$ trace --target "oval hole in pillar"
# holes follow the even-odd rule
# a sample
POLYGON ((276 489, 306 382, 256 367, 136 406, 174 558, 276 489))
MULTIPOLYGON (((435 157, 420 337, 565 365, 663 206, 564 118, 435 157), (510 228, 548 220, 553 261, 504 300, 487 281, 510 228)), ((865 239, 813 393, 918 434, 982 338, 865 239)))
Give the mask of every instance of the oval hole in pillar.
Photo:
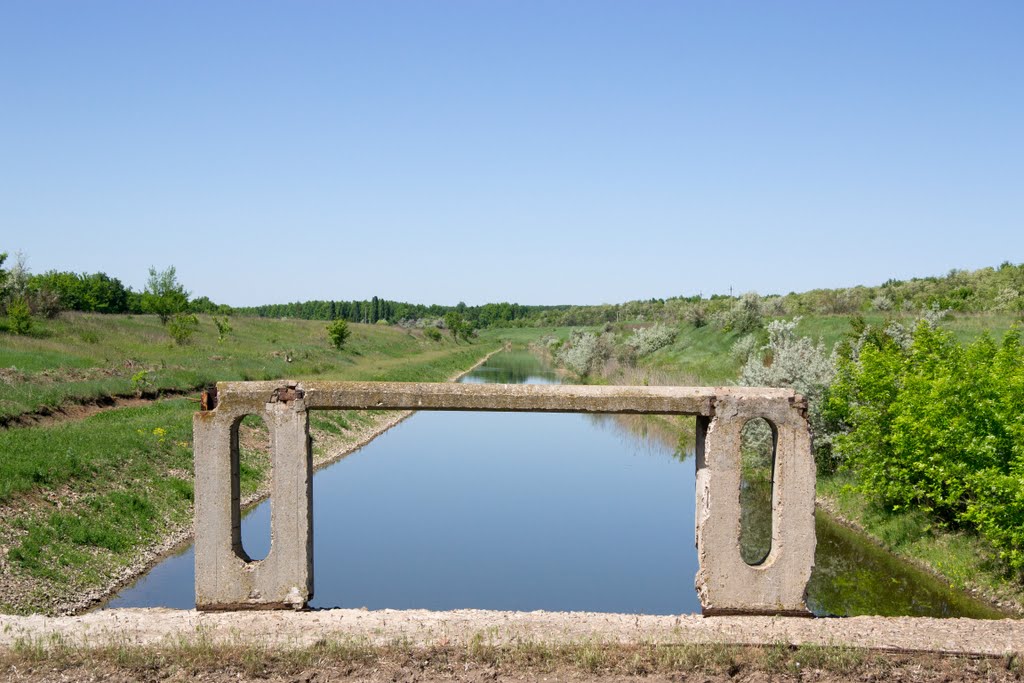
MULTIPOLYGON (((242 498, 262 482, 269 484, 272 477, 271 452, 269 429, 262 417, 250 414, 241 419, 237 425, 238 450, 239 458, 233 466, 237 465, 242 498)), ((271 511, 272 501, 269 497, 265 502, 258 505, 241 515, 239 536, 241 556, 248 561, 256 561, 264 559, 269 553, 271 545, 271 511)))
POLYGON ((772 523, 773 489, 777 432, 772 424, 763 418, 753 418, 744 425, 741 435, 740 524, 739 542, 742 559, 749 565, 759 565, 769 556, 772 543, 772 523))

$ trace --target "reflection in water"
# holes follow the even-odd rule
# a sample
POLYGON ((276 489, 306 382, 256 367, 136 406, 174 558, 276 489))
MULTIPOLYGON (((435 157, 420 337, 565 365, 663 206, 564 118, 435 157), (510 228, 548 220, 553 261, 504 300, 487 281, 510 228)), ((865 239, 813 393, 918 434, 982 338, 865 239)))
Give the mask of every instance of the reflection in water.
POLYGON ((1009 616, 958 591, 952 590, 940 580, 907 564, 864 538, 861 534, 841 525, 819 511, 816 520, 817 549, 816 564, 808 589, 808 605, 817 614, 855 615, 961 617, 996 619, 1009 616))
MULTIPOLYGON (((692 582, 698 566, 694 546, 694 473, 692 440, 680 440, 680 433, 693 435, 692 418, 489 413, 419 413, 347 458, 317 473, 314 482, 315 607, 548 609, 668 614, 700 611, 692 582)), ((985 615, 964 596, 945 589, 935 581, 819 516, 817 563, 809 591, 809 604, 819 614, 985 615)), ((108 607, 194 607, 194 560, 191 547, 161 564, 110 602, 108 607)), ((463 380, 471 382, 557 382, 557 376, 530 353, 501 353, 463 380)), ((270 506, 263 502, 242 519, 246 549, 257 554, 268 537, 270 506)))
POLYGON ((498 354, 462 378, 461 382, 466 383, 537 384, 554 384, 559 382, 557 373, 550 367, 541 362, 537 356, 525 351, 509 351, 498 354))
POLYGON ((772 538, 772 500, 775 459, 775 439, 773 430, 767 421, 762 418, 754 418, 746 422, 741 433, 742 451, 741 455, 740 500, 740 554, 744 562, 750 565, 759 565, 766 560, 771 550, 772 538))

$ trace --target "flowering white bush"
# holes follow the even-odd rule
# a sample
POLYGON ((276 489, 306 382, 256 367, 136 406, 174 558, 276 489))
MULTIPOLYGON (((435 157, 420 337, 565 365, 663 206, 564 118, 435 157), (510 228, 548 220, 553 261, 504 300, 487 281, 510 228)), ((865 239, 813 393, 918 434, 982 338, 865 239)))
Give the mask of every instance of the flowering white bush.
POLYGON ((753 334, 749 334, 738 338, 733 345, 730 352, 733 357, 740 361, 745 362, 756 352, 760 350, 757 345, 757 337, 753 334))
POLYGON ((769 337, 768 344, 762 348, 763 354, 754 354, 750 356, 740 372, 739 384, 746 386, 791 387, 808 399, 808 417, 819 448, 829 443, 830 437, 824 428, 821 401, 827 388, 832 384, 836 373, 835 354, 826 352, 823 341, 813 342, 809 337, 797 337, 794 330, 801 318, 797 317, 789 321, 773 320, 767 327, 769 337))
POLYGON ((638 357, 647 355, 673 342, 677 335, 677 330, 661 323, 657 323, 649 327, 638 329, 626 342, 635 352, 638 357))
POLYGON ((718 324, 724 329, 740 333, 748 333, 758 330, 763 324, 764 307, 762 298, 755 292, 747 292, 738 298, 733 304, 729 310, 722 312, 716 316, 718 324))
POLYGON ((607 334, 600 336, 589 332, 573 332, 568 340, 558 351, 555 357, 557 363, 570 370, 580 376, 585 377, 599 368, 610 355, 611 351, 611 345, 607 334))

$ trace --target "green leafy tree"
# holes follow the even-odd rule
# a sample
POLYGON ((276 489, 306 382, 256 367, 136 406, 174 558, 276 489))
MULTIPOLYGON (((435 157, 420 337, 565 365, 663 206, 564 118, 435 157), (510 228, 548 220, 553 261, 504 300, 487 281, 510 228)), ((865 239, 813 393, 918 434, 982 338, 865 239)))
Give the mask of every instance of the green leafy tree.
POLYGON ((351 334, 347 321, 343 319, 339 319, 327 325, 327 334, 333 346, 340 350, 344 347, 351 334))
MULTIPOLYGON (((472 333, 472 326, 465 319, 460 311, 454 310, 446 313, 443 318, 445 327, 448 329, 453 339, 457 342, 460 337, 468 341, 472 333)), ((465 308, 465 303, 461 305, 465 308)))
POLYGON ((158 271, 153 267, 149 267, 149 277, 144 291, 142 295, 141 305, 144 312, 157 314, 160 318, 161 322, 165 324, 176 314, 187 310, 189 303, 189 294, 177 280, 175 266, 170 266, 162 271, 158 271))

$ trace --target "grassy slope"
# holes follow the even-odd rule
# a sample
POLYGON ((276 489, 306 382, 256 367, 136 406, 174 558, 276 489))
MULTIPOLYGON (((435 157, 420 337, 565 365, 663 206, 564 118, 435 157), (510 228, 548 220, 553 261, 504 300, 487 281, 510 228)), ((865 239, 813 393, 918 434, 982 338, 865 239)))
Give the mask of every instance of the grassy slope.
MULTIPOLYGON (((0 611, 52 611, 63 599, 100 587, 133 561, 142 549, 159 543, 169 531, 188 523, 191 516, 192 486, 191 418, 197 404, 188 398, 171 398, 147 405, 102 412, 81 420, 0 431, 0 597, 0 611)), ((193 344, 183 347, 170 345, 157 319, 147 316, 77 315, 42 324, 42 337, 25 338, 2 335, 0 366, 17 367, 3 375, 3 405, 7 416, 109 395, 132 394, 131 374, 146 368, 152 387, 187 392, 217 380, 295 378, 441 381, 468 367, 500 344, 493 334, 471 344, 426 340, 391 327, 354 325, 350 343, 341 353, 327 345, 323 322, 232 319, 235 330, 224 343, 218 343, 212 321, 204 320, 193 344)), ((315 414, 312 423, 316 453, 351 439, 380 416, 349 412, 315 414)), ((267 471, 266 455, 257 448, 243 449, 243 492, 258 490, 267 471)), ((258 444, 266 429, 257 419, 245 432, 258 444)))
POLYGON ((175 346, 155 316, 111 316, 69 313, 57 320, 41 322, 31 338, 0 334, 0 379, 7 381, 0 402, 0 420, 108 396, 132 396, 139 387, 148 393, 163 391, 190 391, 219 380, 260 380, 287 377, 337 379, 398 379, 411 381, 433 377, 432 366, 466 344, 454 345, 447 337, 436 343, 391 327, 352 324, 352 335, 342 354, 329 346, 323 322, 245 318, 231 319, 234 330, 220 344, 213 321, 200 315, 200 328, 190 345, 175 346), (145 383, 140 387, 131 379, 140 371, 145 371, 145 383))
MULTIPOLYGON (((722 331, 711 326, 697 328, 684 323, 675 342, 641 360, 640 366, 651 371, 662 372, 686 382, 701 385, 727 385, 736 382, 741 363, 731 354, 732 347, 742 335, 722 331)), ((1011 314, 961 314, 943 321, 942 325, 953 333, 962 342, 968 342, 986 333, 998 338, 1011 327, 1015 319, 1011 314)), ((850 315, 815 315, 802 317, 797 329, 798 335, 822 340, 828 349, 851 333, 850 315)), ((880 314, 866 314, 865 321, 873 325, 885 325, 891 318, 911 326, 916 316, 884 316, 880 314)))
MULTIPOLYGON (((885 512, 872 505, 864 495, 852 490, 850 474, 818 477, 818 494, 830 511, 856 524, 894 553, 931 568, 947 578, 952 586, 961 589, 979 588, 989 595, 1024 604, 1024 587, 1004 575, 997 564, 991 560, 992 552, 976 535, 939 529, 925 515, 912 512, 895 514, 885 512)), ((741 363, 729 353, 738 336, 708 327, 696 328, 683 324, 679 338, 671 345, 642 360, 643 368, 687 381, 705 385, 732 384, 739 373, 741 363)), ((1004 314, 967 314, 947 319, 941 324, 963 342, 969 342, 986 333, 998 339, 1013 325, 1015 317, 1004 314)), ((851 329, 849 315, 804 316, 797 329, 799 335, 822 339, 828 348, 847 335, 851 329)), ((866 322, 876 325, 885 324, 886 318, 881 315, 867 315, 866 322)), ((914 317, 908 316, 900 321, 912 325, 914 317)))

